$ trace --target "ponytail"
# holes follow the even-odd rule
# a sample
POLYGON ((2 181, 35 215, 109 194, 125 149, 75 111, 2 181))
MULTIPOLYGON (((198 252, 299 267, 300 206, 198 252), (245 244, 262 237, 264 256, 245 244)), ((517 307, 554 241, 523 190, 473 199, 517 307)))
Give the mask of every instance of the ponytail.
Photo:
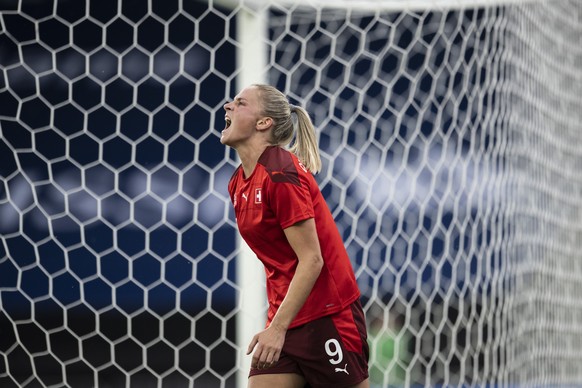
POLYGON ((302 162, 307 169, 313 173, 317 173, 321 170, 322 164, 319 153, 314 126, 306 110, 300 107, 296 106, 290 104, 290 110, 292 114, 295 113, 297 117, 295 142, 294 142, 290 149, 302 162))
POLYGON ((296 132, 294 140, 289 150, 297 156, 305 167, 312 173, 316 173, 320 171, 322 167, 322 163, 320 158, 316 136, 315 128, 306 110, 300 107, 290 104, 285 95, 273 86, 260 84, 251 85, 258 89, 264 115, 272 118, 274 122, 272 133, 273 141, 276 145, 285 146, 289 144, 293 139, 296 126, 296 132), (298 120, 292 120, 293 112, 298 120))

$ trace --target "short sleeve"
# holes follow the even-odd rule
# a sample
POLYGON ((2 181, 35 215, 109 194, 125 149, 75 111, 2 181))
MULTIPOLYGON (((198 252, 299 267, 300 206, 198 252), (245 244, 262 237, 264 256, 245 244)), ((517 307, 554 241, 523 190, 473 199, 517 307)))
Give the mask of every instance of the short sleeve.
POLYGON ((282 229, 286 229, 298 222, 314 217, 314 213, 313 204, 310 192, 310 182, 304 174, 300 173, 297 181, 293 182, 288 181, 282 182, 270 181, 267 186, 269 204, 282 229))

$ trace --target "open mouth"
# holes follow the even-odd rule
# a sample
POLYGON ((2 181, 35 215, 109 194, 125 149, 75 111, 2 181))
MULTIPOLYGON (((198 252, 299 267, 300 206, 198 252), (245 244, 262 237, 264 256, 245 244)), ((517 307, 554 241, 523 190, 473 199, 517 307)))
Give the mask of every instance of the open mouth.
POLYGON ((230 126, 232 122, 230 118, 227 116, 225 116, 225 129, 228 129, 230 126))

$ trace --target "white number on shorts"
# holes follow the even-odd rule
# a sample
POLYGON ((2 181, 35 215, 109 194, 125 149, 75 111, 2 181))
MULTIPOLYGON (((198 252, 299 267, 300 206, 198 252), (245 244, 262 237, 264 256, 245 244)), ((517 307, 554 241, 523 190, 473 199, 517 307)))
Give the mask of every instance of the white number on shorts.
POLYGON ((343 353, 341 347, 339 343, 336 339, 329 339, 325 344, 325 349, 328 356, 333 357, 329 359, 330 364, 336 365, 340 363, 343 359, 343 353))

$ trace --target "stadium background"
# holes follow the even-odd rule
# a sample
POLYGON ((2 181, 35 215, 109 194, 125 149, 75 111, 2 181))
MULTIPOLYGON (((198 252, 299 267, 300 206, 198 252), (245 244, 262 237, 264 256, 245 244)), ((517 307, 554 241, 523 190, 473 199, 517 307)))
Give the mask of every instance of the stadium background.
MULTIPOLYGON (((0 385, 8 387, 27 384, 84 386, 177 384, 234 385, 237 367, 236 331, 237 289, 236 231, 225 187, 236 165, 235 153, 219 144, 224 114, 221 105, 236 94, 236 20, 228 9, 198 1, 34 1, 0 0, 0 177, 0 385)), ((488 88, 491 74, 474 61, 476 53, 487 52, 497 75, 502 74, 503 40, 490 39, 487 32, 469 29, 504 11, 496 7, 448 11, 393 12, 387 15, 395 39, 389 40, 384 26, 370 27, 373 18, 358 17, 352 22, 375 36, 370 49, 384 54, 379 65, 382 75, 399 74, 387 89, 385 82, 368 82, 375 61, 365 56, 348 66, 338 60, 328 62, 329 46, 325 32, 312 33, 313 22, 299 22, 293 35, 280 32, 276 23, 270 26, 269 37, 285 48, 272 53, 277 64, 269 73, 269 82, 290 93, 291 101, 306 106, 320 129, 320 146, 324 154, 324 171, 317 177, 351 254, 368 312, 380 318, 388 307, 397 333, 412 310, 406 325, 411 334, 433 324, 447 326, 428 339, 410 339, 401 353, 416 357, 415 383, 444 383, 433 354, 448 351, 452 342, 467 350, 472 340, 487 343, 495 333, 491 316, 508 284, 494 277, 506 266, 502 259, 509 234, 506 210, 498 205, 513 192, 498 175, 508 162, 497 153, 508 139, 502 138, 509 116, 490 116, 510 101, 500 77, 498 89, 488 88), (421 23, 442 22, 446 45, 436 44, 430 57, 412 49, 421 23), (294 70, 301 47, 295 36, 301 36, 318 48, 310 59, 323 71, 319 74, 310 66, 294 70), (397 73, 404 67, 411 76, 430 63, 447 71, 416 79, 397 73), (373 124, 357 105, 366 100, 365 110, 380 112, 373 124), (384 160, 368 142, 371 138, 388 149, 384 160), (388 179, 373 179, 382 168, 388 179), (336 80, 355 79, 347 86, 336 80), (467 156, 477 150, 486 157, 467 156), (390 43, 397 50, 382 52, 390 43), (327 92, 336 88, 333 101, 327 92)), ((483 366, 498 363, 498 349, 484 346, 468 357, 463 351, 446 353, 446 368, 461 380, 473 378, 483 366)), ((338 58, 359 56, 363 36, 342 39, 338 58)), ((339 13, 323 24, 336 33, 347 15, 339 13)), ((402 360, 394 372, 396 382, 409 360, 402 360)), ((437 32, 427 28, 423 39, 430 42, 437 32)), ((275 20, 286 16, 275 9, 269 14, 275 20)))

